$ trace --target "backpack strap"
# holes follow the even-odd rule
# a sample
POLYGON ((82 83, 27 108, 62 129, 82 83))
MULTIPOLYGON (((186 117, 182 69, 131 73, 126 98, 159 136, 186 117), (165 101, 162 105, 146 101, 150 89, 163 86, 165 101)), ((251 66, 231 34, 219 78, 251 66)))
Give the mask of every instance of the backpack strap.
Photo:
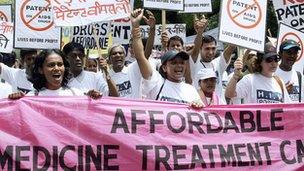
POLYGON ((162 90, 165 83, 166 79, 165 79, 157 95, 155 100, 158 100, 159 98, 159 96, 162 90))
POLYGON ((277 76, 273 76, 274 78, 278 83, 281 89, 282 93, 282 103, 284 103, 284 90, 282 80, 277 76))
POLYGON ((299 87, 299 102, 301 102, 301 93, 302 89, 301 91, 302 87, 302 76, 300 72, 299 71, 295 71, 297 72, 299 87))

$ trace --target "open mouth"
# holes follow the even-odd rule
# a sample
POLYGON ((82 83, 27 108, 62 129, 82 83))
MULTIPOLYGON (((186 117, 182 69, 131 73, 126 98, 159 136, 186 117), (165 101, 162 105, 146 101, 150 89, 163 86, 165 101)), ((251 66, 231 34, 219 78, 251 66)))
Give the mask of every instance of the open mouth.
POLYGON ((61 77, 61 74, 53 74, 53 78, 58 79, 62 78, 61 77))

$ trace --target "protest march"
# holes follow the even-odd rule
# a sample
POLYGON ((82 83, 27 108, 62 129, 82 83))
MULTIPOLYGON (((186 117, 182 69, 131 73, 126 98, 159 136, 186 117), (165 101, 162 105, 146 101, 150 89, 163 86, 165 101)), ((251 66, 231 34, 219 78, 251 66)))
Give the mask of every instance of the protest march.
POLYGON ((10 171, 17 170, 35 171, 60 170, 86 171, 109 170, 259 170, 304 170, 304 117, 304 83, 303 79, 304 67, 304 0, 278 0, 274 1, 238 0, 82 0, 9 0, 0 2, 0 170, 10 171))

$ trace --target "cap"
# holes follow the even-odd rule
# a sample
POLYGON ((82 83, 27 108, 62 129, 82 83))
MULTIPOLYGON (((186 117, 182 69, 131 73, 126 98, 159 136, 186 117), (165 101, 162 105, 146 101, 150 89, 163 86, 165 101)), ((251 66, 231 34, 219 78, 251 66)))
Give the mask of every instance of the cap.
POLYGON ((297 48, 299 50, 301 49, 298 43, 295 41, 291 39, 286 39, 288 40, 285 40, 281 43, 280 48, 280 52, 291 49, 292 48, 297 48))
POLYGON ((200 70, 197 74, 198 81, 199 80, 204 80, 210 78, 217 78, 216 73, 213 69, 214 68, 204 68, 200 70))
POLYGON ((271 44, 273 43, 269 42, 265 44, 265 48, 264 53, 258 52, 257 54, 257 58, 261 58, 266 59, 270 57, 278 57, 278 55, 276 51, 276 48, 271 44))
POLYGON ((171 50, 167 52, 161 57, 161 63, 163 64, 167 61, 172 59, 176 57, 180 57, 185 60, 188 60, 189 58, 189 56, 186 52, 182 51, 179 52, 175 50, 171 50))

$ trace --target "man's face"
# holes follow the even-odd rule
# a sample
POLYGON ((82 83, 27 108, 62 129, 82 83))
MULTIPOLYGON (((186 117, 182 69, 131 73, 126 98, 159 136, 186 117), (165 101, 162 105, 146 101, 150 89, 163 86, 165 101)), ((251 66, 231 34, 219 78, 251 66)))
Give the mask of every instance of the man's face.
POLYGON ((30 54, 26 54, 24 57, 24 60, 22 62, 24 66, 24 67, 26 70, 30 70, 33 66, 35 59, 37 55, 37 53, 28 53, 30 54))
POLYGON ((170 41, 169 45, 168 50, 175 50, 179 52, 183 50, 183 47, 180 41, 176 40, 171 40, 173 41, 170 41))
POLYGON ((280 54, 282 62, 281 60, 281 63, 286 66, 291 67, 293 66, 297 59, 299 50, 296 48, 291 48, 287 50, 285 50, 280 54))
POLYGON ((71 52, 67 54, 67 58, 69 62, 71 71, 74 75, 75 76, 76 76, 81 73, 82 69, 83 71, 83 66, 85 54, 82 52, 78 50, 75 50, 71 51, 71 52))
POLYGON ((114 48, 113 48, 111 52, 110 53, 109 59, 111 64, 112 64, 112 66, 114 70, 114 71, 119 72, 123 69, 125 61, 125 55, 124 50, 120 47, 119 46, 114 48))
POLYGON ((201 50, 201 55, 203 62, 210 62, 215 58, 216 50, 216 46, 215 42, 212 42, 208 43, 203 43, 201 50))

